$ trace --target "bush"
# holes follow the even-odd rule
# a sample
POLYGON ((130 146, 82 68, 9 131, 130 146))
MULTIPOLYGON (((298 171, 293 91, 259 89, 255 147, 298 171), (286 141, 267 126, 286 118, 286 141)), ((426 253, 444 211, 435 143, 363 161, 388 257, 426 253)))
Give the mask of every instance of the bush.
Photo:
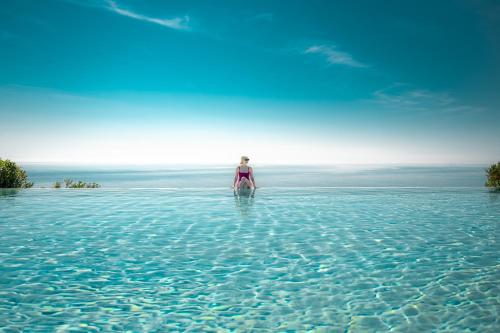
MULTIPOLYGON (((64 179, 65 188, 99 188, 100 186, 99 184, 95 183, 87 183, 82 181, 74 182, 73 180, 69 179, 64 179)), ((61 183, 57 182, 55 183, 54 184, 54 188, 59 188, 61 187, 61 183)))
POLYGON ((486 169, 487 176, 487 180, 485 186, 494 188, 499 189, 500 189, 500 162, 496 164, 491 165, 488 169, 486 169))
POLYGON ((28 179, 27 173, 20 167, 13 162, 7 159, 5 160, 0 159, 0 188, 30 188, 33 186, 33 182, 30 182, 28 179))

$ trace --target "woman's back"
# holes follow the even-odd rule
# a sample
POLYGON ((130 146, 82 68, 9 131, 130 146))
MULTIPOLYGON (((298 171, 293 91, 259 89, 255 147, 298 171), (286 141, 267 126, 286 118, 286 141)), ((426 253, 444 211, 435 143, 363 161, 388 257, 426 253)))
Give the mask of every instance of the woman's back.
POLYGON ((241 161, 239 165, 236 169, 233 185, 234 188, 240 188, 243 184, 243 186, 247 186, 254 190, 255 186, 255 181, 253 176, 253 172, 252 168, 248 164, 249 158, 245 156, 241 156, 241 161))

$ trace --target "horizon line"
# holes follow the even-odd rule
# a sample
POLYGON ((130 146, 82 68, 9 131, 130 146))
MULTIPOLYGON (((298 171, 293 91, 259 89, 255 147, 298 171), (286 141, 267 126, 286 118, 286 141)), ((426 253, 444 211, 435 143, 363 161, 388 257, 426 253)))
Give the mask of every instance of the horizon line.
MULTIPOLYGON (((82 166, 111 167, 117 167, 122 166, 126 167, 155 166, 188 166, 231 167, 239 164, 238 162, 230 163, 206 163, 162 162, 140 163, 123 163, 109 162, 111 163, 79 162, 41 161, 16 161, 12 159, 8 159, 18 164, 29 165, 62 166, 82 166)), ((458 162, 434 163, 417 162, 413 163, 404 162, 384 162, 362 163, 288 163, 251 163, 251 166, 291 166, 318 167, 341 166, 423 166, 480 166, 489 165, 497 162, 493 162, 489 162, 457 163, 458 162)))

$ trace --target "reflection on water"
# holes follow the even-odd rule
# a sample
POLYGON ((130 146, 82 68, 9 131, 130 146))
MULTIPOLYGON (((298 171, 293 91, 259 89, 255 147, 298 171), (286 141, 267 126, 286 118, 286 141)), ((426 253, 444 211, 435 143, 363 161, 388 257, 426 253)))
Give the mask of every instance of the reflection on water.
POLYGON ((19 191, 18 189, 10 188, 6 189, 0 189, 0 197, 8 197, 15 196, 19 191))
POLYGON ((500 189, 492 189, 494 190, 490 190, 489 193, 490 202, 495 203, 500 201, 500 189))
POLYGON ((498 332, 499 274, 498 270, 500 201, 483 188, 432 189, 428 188, 371 189, 321 188, 293 189, 259 188, 259 198, 247 192, 232 196, 228 187, 219 189, 63 190, 40 189, 21 190, 13 197, 0 197, 0 332, 319 332, 498 332))
POLYGON ((255 194, 255 188, 254 190, 246 189, 242 189, 238 190, 234 190, 234 195, 236 206, 239 209, 242 216, 248 216, 249 213, 252 206, 253 206, 255 194))

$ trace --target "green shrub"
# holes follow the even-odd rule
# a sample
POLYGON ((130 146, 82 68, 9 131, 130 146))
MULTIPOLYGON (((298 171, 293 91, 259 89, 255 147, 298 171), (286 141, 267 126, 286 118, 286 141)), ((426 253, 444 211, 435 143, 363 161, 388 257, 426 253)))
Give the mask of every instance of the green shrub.
POLYGON ((499 189, 500 189, 500 162, 497 163, 492 165, 487 169, 486 170, 487 176, 487 180, 485 186, 494 188, 499 189))
POLYGON ((7 159, 5 160, 0 159, 0 188, 29 188, 33 186, 33 183, 28 180, 27 174, 22 168, 18 166, 13 162, 7 159))
MULTIPOLYGON (((74 182, 73 180, 69 179, 64 179, 65 188, 99 188, 100 186, 99 184, 95 183, 87 183, 82 181, 74 182)), ((58 182, 57 181, 54 185, 54 186, 55 188, 59 188, 60 186, 61 184, 58 182), (55 185, 59 183, 59 187, 56 187, 55 185)))
POLYGON ((61 188, 61 183, 58 181, 57 181, 53 184, 53 188, 61 188))

